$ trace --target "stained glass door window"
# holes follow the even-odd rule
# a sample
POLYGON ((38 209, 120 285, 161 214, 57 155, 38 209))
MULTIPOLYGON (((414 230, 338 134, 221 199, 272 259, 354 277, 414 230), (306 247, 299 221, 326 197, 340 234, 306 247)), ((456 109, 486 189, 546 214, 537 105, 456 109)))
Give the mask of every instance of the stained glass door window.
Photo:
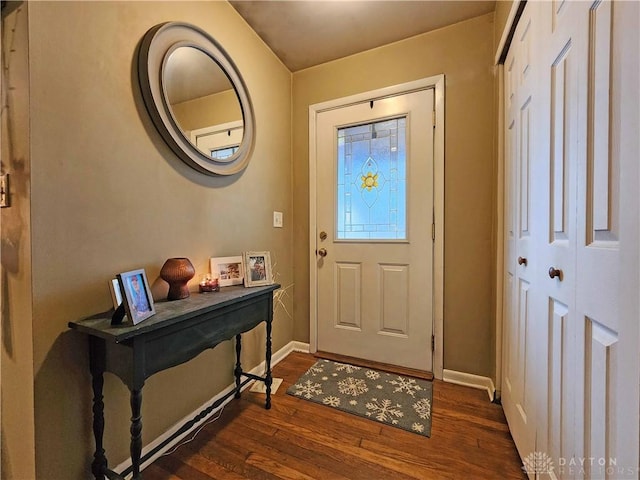
POLYGON ((406 209, 407 199, 406 142, 406 117, 392 119, 338 129, 336 240, 407 240, 407 222, 406 209))

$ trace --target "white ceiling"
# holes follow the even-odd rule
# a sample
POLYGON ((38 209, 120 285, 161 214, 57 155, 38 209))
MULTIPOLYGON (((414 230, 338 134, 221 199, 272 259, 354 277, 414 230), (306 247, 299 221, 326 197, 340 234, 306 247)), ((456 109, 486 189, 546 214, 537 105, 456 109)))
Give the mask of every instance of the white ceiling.
POLYGON ((414 0, 230 0, 230 3, 292 72, 427 32, 493 11, 496 1, 473 0, 469 1, 450 0, 446 1, 414 0))

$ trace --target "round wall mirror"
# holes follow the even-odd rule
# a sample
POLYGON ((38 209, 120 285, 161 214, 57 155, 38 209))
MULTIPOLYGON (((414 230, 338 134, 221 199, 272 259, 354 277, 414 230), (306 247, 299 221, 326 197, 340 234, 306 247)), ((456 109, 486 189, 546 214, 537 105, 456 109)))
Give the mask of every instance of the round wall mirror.
POLYGON ((144 35, 139 54, 139 79, 144 100, 155 126, 173 151, 192 168, 210 175, 231 175, 241 171, 248 165, 254 142, 254 119, 250 98, 243 80, 234 63, 220 45, 204 31, 190 24, 171 22, 155 26, 144 35))

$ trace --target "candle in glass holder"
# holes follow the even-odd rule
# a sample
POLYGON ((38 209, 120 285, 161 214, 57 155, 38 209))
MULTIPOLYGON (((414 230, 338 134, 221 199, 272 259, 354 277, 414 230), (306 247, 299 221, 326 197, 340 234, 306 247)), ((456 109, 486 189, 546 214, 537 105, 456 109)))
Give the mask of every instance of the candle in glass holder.
POLYGON ((199 283, 199 289, 200 293, 214 292, 219 291, 219 285, 218 278, 211 277, 211 274, 205 274, 204 276, 203 274, 199 283))

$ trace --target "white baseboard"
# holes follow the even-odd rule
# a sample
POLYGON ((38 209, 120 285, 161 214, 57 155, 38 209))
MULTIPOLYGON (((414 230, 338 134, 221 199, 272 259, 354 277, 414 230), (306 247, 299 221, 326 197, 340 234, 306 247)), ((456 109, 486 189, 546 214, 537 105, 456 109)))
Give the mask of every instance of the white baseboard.
POLYGON ((486 390, 488 393, 490 401, 494 401, 495 390, 495 386, 491 378, 468 373, 444 369, 443 372, 443 381, 479 389, 486 390))
POLYGON ((288 346, 291 346, 291 351, 293 351, 305 353, 310 353, 310 347, 309 343, 298 342, 296 341, 291 341, 288 346))
MULTIPOLYGON (((230 385, 192 412, 180 420, 164 433, 147 445, 142 450, 142 456, 156 447, 169 438, 185 424, 214 402, 233 391, 235 388, 235 383, 230 385)), ((143 469, 152 463, 158 458, 178 444, 186 437, 195 431, 221 410, 228 403, 235 398, 231 395, 227 400, 183 434, 173 440, 151 457, 141 464, 141 469, 143 469)), ((301 342, 292 341, 276 352, 272 355, 271 366, 273 367, 287 356, 290 352, 297 351, 307 353, 309 352, 309 345, 301 342)), ((266 362, 264 361, 248 372, 254 375, 263 375, 266 367, 266 362)), ((112 470, 119 473, 130 467, 132 463, 131 458, 130 457, 112 470)), ((243 391, 250 387, 251 383, 247 383, 242 389, 243 391)), ((130 474, 126 479, 131 478, 130 474)))

